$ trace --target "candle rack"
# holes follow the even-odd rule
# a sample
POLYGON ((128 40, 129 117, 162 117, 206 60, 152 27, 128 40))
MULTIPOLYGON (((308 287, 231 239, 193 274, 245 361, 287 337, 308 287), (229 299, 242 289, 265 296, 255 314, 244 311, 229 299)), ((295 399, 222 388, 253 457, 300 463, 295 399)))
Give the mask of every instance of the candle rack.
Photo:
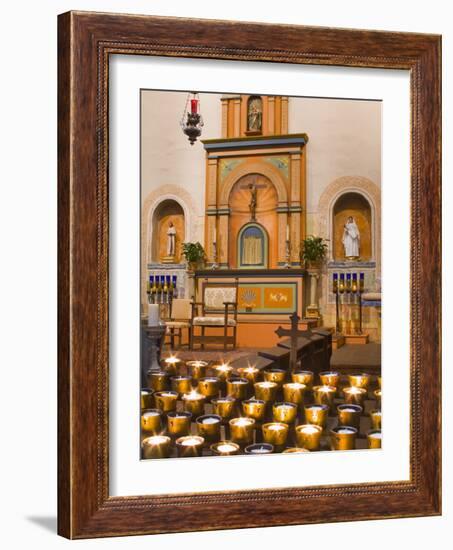
MULTIPOLYGON (((369 432, 382 430, 380 406, 379 376, 371 376, 366 373, 350 376, 351 386, 340 391, 338 373, 332 371, 316 374, 307 371, 294 373, 276 368, 260 371, 260 381, 244 378, 244 370, 230 366, 222 387, 217 362, 183 361, 178 358, 171 375, 165 372, 166 359, 160 359, 161 371, 148 376, 148 386, 141 389, 147 393, 140 410, 142 453, 143 459, 207 456, 328 451, 348 449, 365 449, 380 442, 380 432, 369 442, 369 432), (283 388, 283 401, 279 387, 283 388)), ((355 285, 352 276, 349 284, 351 293, 355 285)), ((346 293, 348 285, 346 276, 343 284, 346 293)), ((357 278, 357 292, 361 288, 357 278)))
POLYGON ((341 334, 342 330, 342 326, 340 314, 340 305, 345 305, 344 296, 348 296, 349 305, 351 305, 350 297, 358 296, 359 322, 359 327, 357 331, 358 336, 363 334, 362 317, 362 295, 364 291, 364 272, 359 273, 333 273, 332 286, 332 290, 335 296, 335 319, 336 335, 341 334))

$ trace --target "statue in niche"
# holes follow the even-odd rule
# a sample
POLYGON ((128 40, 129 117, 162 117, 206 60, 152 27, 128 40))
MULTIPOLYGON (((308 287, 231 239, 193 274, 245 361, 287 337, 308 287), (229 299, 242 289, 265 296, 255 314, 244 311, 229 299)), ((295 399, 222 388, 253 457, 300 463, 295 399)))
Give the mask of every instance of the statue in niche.
POLYGON ((167 232, 167 256, 168 258, 173 257, 175 256, 176 250, 176 229, 174 225, 170 220, 167 232))
POLYGON ((345 225, 344 226, 342 241, 344 248, 345 257, 348 259, 358 259, 360 255, 360 233, 357 225, 353 217, 349 216, 345 225))
POLYGON ((262 101, 260 97, 256 97, 250 99, 248 103, 248 111, 247 115, 248 125, 248 130, 253 131, 260 132, 262 129, 262 101))

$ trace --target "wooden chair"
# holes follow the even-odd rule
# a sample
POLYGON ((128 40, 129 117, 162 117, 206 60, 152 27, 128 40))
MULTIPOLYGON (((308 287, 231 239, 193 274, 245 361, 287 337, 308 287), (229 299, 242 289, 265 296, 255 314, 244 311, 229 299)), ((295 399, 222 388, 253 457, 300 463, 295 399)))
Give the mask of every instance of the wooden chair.
POLYGON ((178 348, 182 347, 182 334, 184 329, 187 329, 188 333, 188 338, 187 345, 190 345, 191 333, 192 301, 189 299, 176 298, 172 300, 170 320, 165 322, 167 329, 167 333, 170 337, 170 343, 171 349, 175 349, 175 339, 178 338, 178 348))
POLYGON ((230 343, 233 350, 236 346, 237 324, 237 309, 238 283, 213 283, 205 282, 202 286, 202 294, 203 298, 202 302, 193 302, 191 324, 192 324, 190 349, 194 349, 194 345, 199 343, 203 350, 206 343, 223 343, 224 351, 230 343), (222 329, 222 334, 212 335, 205 334, 207 330, 222 329), (201 330, 201 334, 194 334, 197 327, 201 330), (201 315, 198 314, 201 307, 201 315))

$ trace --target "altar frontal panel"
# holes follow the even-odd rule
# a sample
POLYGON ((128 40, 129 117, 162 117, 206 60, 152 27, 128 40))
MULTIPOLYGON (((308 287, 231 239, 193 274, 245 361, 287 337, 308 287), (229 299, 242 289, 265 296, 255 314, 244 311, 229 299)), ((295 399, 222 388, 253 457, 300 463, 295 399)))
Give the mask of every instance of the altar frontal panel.
POLYGON ((297 310, 297 282, 279 283, 273 283, 267 282, 265 283, 240 283, 238 294, 238 312, 252 314, 290 314, 297 310))

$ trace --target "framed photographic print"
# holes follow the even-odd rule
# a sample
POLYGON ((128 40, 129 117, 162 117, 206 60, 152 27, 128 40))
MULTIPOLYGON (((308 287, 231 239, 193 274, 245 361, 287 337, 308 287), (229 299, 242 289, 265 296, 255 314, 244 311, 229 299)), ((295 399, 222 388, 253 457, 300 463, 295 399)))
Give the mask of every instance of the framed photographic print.
POLYGON ((71 12, 59 16, 59 534, 78 538, 415 516, 440 514, 440 153, 440 37, 432 35, 124 15, 71 12))

